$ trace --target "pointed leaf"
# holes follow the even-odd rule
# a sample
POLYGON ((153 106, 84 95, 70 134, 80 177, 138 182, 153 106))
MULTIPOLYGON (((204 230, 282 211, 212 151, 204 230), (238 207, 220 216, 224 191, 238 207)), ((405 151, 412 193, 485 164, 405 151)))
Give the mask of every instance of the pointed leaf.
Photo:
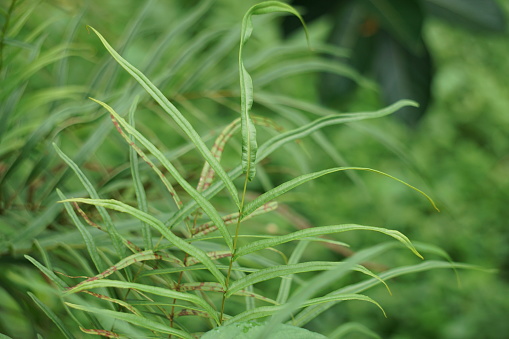
MULTIPOLYGON (((442 268, 453 269, 453 268, 464 269, 479 270, 480 268, 476 266, 459 263, 452 263, 437 261, 426 261, 415 265, 400 267, 383 272, 379 275, 381 279, 386 280, 403 275, 442 268)), ((301 312, 292 319, 292 324, 299 326, 303 326, 310 321, 334 305, 336 303, 330 303, 328 304, 314 305, 309 307, 301 312)), ((329 295, 355 293, 361 292, 378 284, 379 282, 374 279, 370 279, 358 283, 341 288, 328 294, 329 295)))
POLYGON ((43 310, 43 311, 60 330, 66 339, 73 339, 75 338, 72 334, 65 326, 58 316, 50 309, 44 304, 33 294, 29 292, 28 293, 28 294, 37 305, 39 307, 43 310))
POLYGON ((383 228, 369 226, 350 224, 346 224, 342 225, 338 225, 315 227, 297 231, 282 236, 278 236, 267 239, 260 240, 252 242, 239 248, 235 254, 234 259, 236 259, 244 255, 291 241, 301 239, 312 236, 317 236, 356 230, 365 230, 379 232, 390 236, 404 244, 408 248, 416 255, 421 258, 422 257, 405 235, 397 231, 383 228))
POLYGON ((117 319, 128 322, 135 325, 148 329, 157 333, 164 333, 176 336, 177 337, 187 339, 193 339, 194 337, 188 333, 156 322, 144 317, 126 313, 112 311, 93 307, 77 305, 76 304, 66 303, 67 306, 80 310, 92 313, 96 315, 100 315, 117 319))
POLYGON ((186 293, 175 291, 170 289, 146 285, 137 283, 133 283, 113 280, 102 279, 100 280, 93 280, 82 283, 68 290, 66 294, 76 293, 82 291, 95 288, 111 287, 129 289, 140 291, 174 299, 182 300, 193 303, 201 307, 206 311, 219 323, 218 313, 203 299, 193 294, 186 293))
MULTIPOLYGON (((89 194, 91 198, 95 199, 99 199, 99 195, 89 180, 76 163, 72 160, 64 153, 60 149, 54 142, 53 144, 54 148, 58 154, 68 165, 75 173, 89 194)), ((101 206, 97 206, 97 210, 106 224, 107 231, 110 235, 118 256, 122 259, 125 249, 122 244, 123 242, 123 237, 119 234, 112 221, 107 211, 101 206)))
MULTIPOLYGON (((313 262, 308 262, 276 266, 263 269, 248 275, 231 283, 231 284, 226 294, 227 298, 237 291, 245 288, 256 283, 279 277, 285 276, 298 273, 317 271, 323 271, 336 269, 343 263, 333 262, 325 262, 311 261, 313 262)), ((359 271, 374 277, 377 277, 368 270, 363 267, 358 265, 352 269, 358 271, 359 271)))
POLYGON ((383 172, 369 168, 349 167, 340 167, 338 168, 333 168, 300 176, 294 179, 288 181, 261 195, 251 202, 246 205, 243 212, 243 217, 248 215, 263 205, 294 188, 299 186, 306 182, 313 180, 322 176, 328 174, 340 171, 351 170, 368 171, 384 175, 405 185, 420 193, 425 196, 435 209, 438 209, 432 199, 427 194, 403 181, 383 172))
POLYGON ((174 234, 159 220, 153 216, 116 200, 92 199, 75 198, 63 201, 82 203, 99 206, 115 210, 120 212, 129 214, 142 221, 145 222, 158 231, 169 241, 184 252, 199 259, 216 278, 221 284, 225 284, 225 278, 205 252, 191 245, 174 234))
POLYGON ((241 35, 239 51, 239 69, 240 81, 241 103, 241 123, 242 145, 242 165, 243 171, 247 176, 249 182, 254 178, 256 170, 256 155, 257 151, 256 130, 249 114, 253 103, 253 82, 243 63, 243 47, 252 34, 253 29, 252 20, 252 16, 265 14, 269 13, 280 12, 293 14, 297 16, 304 26, 308 40, 307 30, 303 20, 299 13, 292 7, 284 3, 273 1, 268 1, 252 6, 245 15, 242 22, 241 35))
MULTIPOLYGON (((98 272, 104 269, 106 265, 103 261, 98 254, 97 248, 94 239, 88 230, 81 222, 78 218, 75 212, 70 203, 64 203, 64 207, 79 231, 82 236, 86 246, 89 254, 98 272)), ((57 193, 62 201, 66 199, 64 194, 57 188, 57 193)))

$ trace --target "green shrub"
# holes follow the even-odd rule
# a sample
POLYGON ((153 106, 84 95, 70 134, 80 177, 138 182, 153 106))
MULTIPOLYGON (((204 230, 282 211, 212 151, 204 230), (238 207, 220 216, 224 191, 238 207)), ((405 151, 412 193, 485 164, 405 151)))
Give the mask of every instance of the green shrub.
MULTIPOLYGON (((291 334, 337 303, 350 300, 367 301, 382 309, 378 303, 361 292, 392 277, 435 268, 469 267, 446 261, 424 261, 418 264, 390 269, 378 275, 369 270, 366 263, 388 251, 403 246, 422 259, 420 252, 438 254, 448 259, 446 254, 429 245, 414 246, 401 232, 380 227, 351 224, 341 224, 293 230, 276 235, 266 233, 255 220, 243 223, 252 217, 262 217, 278 208, 275 199, 305 183, 335 172, 348 171, 369 171, 389 177, 420 193, 434 205, 433 201, 422 191, 385 173, 368 168, 342 166, 301 175, 272 187, 252 199, 248 193, 249 184, 258 175, 266 176, 261 163, 280 148, 286 150, 291 142, 319 133, 322 128, 355 121, 382 117, 415 103, 403 100, 379 111, 362 113, 328 113, 311 120, 295 111, 278 108, 284 100, 294 106, 302 105, 301 101, 265 94, 260 96, 262 102, 287 118, 299 121, 300 126, 283 131, 273 120, 251 114, 254 96, 252 79, 244 62, 244 46, 252 32, 252 16, 285 11, 301 18, 291 6, 269 0, 254 6, 246 14, 242 25, 239 54, 240 94, 240 116, 222 129, 210 150, 188 118, 141 72, 116 52, 99 32, 91 28, 118 64, 128 72, 158 104, 189 142, 185 147, 196 149, 205 162, 195 189, 193 173, 181 174, 186 167, 173 161, 146 136, 135 128, 135 111, 144 98, 142 93, 121 98, 131 104, 127 119, 103 101, 91 99, 108 111, 113 125, 129 146, 131 185, 125 185, 136 198, 136 207, 119 199, 102 199, 80 166, 54 144, 56 151, 76 174, 91 198, 67 198, 68 194, 57 191, 60 199, 82 237, 90 260, 80 260, 72 271, 62 272, 63 278, 56 275, 48 259, 44 265, 27 256, 61 291, 66 310, 84 332, 111 337, 142 337, 171 335, 189 339, 220 325, 209 336, 241 326, 248 331, 255 327, 257 336, 291 334), (324 236, 360 230, 382 233, 398 241, 371 246, 355 253, 344 261, 305 259, 314 256, 306 250, 315 244, 344 247, 348 245, 324 236), (241 129, 240 163, 227 172, 220 163, 225 146, 235 143, 234 133, 241 129), (146 196, 147 176, 160 182, 175 205, 168 209, 168 201, 154 202, 146 196), (258 146, 256 125, 275 129, 276 133, 258 146), (349 276, 358 271, 365 277, 352 283, 341 283, 341 279, 349 276), (107 210, 120 212, 125 216, 112 218, 107 210), (76 284, 76 274, 90 276, 76 284), (266 323, 245 323, 251 320, 260 320, 266 323), (280 325, 286 320, 292 327, 280 325), (322 271, 314 276, 305 273, 322 271), (89 230, 82 221, 94 228, 89 230), (228 224, 236 229, 231 233, 228 224)), ((66 337, 73 337, 72 330, 34 294, 32 298, 58 326, 66 337)), ((331 333, 332 337, 357 329, 357 325, 345 323, 331 333)), ((269 80, 296 71, 273 68, 265 75, 269 80)), ((292 66, 305 67, 308 61, 297 59, 292 66)), ((321 145, 325 148, 331 146, 322 134, 321 145)), ((324 112, 319 106, 307 105, 313 110, 324 112)), ((72 255, 73 248, 63 248, 72 255)))
MULTIPOLYGON (((311 335, 300 326, 336 338, 352 332, 377 337, 368 327, 385 336, 384 328, 419 321, 434 326, 416 307, 423 287, 436 283, 413 273, 413 281, 404 278, 390 284, 402 291, 391 300, 409 305, 404 315, 388 311, 389 320, 384 319, 379 304, 390 306, 383 286, 388 279, 433 268, 469 267, 450 262, 444 252, 432 246, 409 242, 403 234, 385 228, 345 224, 350 219, 364 224, 389 225, 422 240, 421 226, 442 218, 423 202, 416 212, 414 201, 422 197, 375 170, 350 166, 344 158, 363 164, 365 158, 380 158, 385 146, 371 147, 357 132, 366 119, 382 117, 404 107, 412 109, 414 102, 402 101, 376 112, 340 114, 320 105, 315 84, 318 72, 335 73, 352 79, 363 88, 351 100, 350 111, 370 111, 379 105, 372 83, 341 63, 327 59, 324 55, 346 57, 347 51, 315 42, 325 39, 322 23, 309 28, 312 49, 305 45, 305 30, 286 41, 277 36, 275 15, 256 15, 254 39, 249 39, 249 16, 276 9, 298 13, 278 2, 263 3, 249 10, 242 27, 236 23, 252 3, 230 1, 172 2, 109 0, 96 7, 80 7, 79 2, 14 0, 4 9, 8 19, 3 21, 0 105, 0 300, 0 331, 14 337, 81 337, 83 333, 137 337, 168 336, 168 331, 184 337, 209 331, 208 337, 241 329, 251 335, 311 335), (446 261, 422 260, 399 249, 404 246, 429 258, 443 257, 446 261), (392 221, 400 217, 410 219, 405 225, 420 227, 411 231, 392 221), (103 38, 97 39, 94 31, 117 41, 114 51, 103 38), (380 231, 400 241, 381 243, 380 231), (388 221, 380 217, 380 210, 395 216, 388 221), (365 203, 367 190, 375 193, 373 201, 365 203), (397 192, 411 197, 402 204, 397 192), (99 29, 86 30, 83 21, 99 29), (370 230, 376 232, 344 232, 348 230, 370 230), (359 120, 340 129, 337 125, 359 120), (57 325, 48 327, 48 317, 57 325), (372 180, 384 179, 383 186, 372 180)), ((382 127, 380 140, 394 132, 382 127)), ((450 286, 450 275, 436 274, 450 286)), ((398 172, 400 164, 399 158, 390 173, 398 172)), ((387 123, 384 118, 370 123, 387 123)), ((301 24, 295 15, 287 17, 301 24)))

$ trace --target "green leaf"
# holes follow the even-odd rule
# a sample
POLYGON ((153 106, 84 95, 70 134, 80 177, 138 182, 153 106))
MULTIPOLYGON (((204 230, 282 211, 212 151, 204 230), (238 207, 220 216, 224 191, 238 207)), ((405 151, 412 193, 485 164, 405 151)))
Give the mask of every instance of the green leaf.
POLYGON ((257 251, 295 240, 310 237, 356 230, 365 230, 379 232, 390 236, 404 244, 408 248, 416 255, 421 258, 422 257, 405 235, 397 231, 377 227, 352 224, 346 224, 342 225, 337 225, 317 227, 310 228, 297 231, 284 235, 252 242, 239 248, 235 254, 234 259, 236 259, 244 255, 257 251))
POLYGON ((201 138, 188 121, 182 114, 164 95, 146 76, 123 58, 112 48, 100 33, 90 26, 87 26, 97 35, 107 50, 120 65, 140 84, 163 109, 166 113, 172 117, 177 124, 184 132, 211 166, 224 183, 227 189, 238 206, 240 206, 240 202, 237 191, 232 181, 208 149, 201 138))
POLYGON ((41 272, 45 275, 54 283, 61 289, 67 288, 67 284, 57 276, 50 270, 48 269, 37 261, 37 260, 33 258, 28 255, 24 255, 24 257, 37 267, 41 272))
MULTIPOLYGON (((335 304, 342 301, 356 300, 369 302, 377 306, 383 313, 385 316, 385 312, 381 306, 374 300, 364 295, 358 294, 344 294, 340 295, 339 294, 331 296, 330 295, 322 297, 311 299, 298 306, 300 309, 323 304, 335 304)), ((231 318, 224 322, 225 325, 251 320, 263 318, 277 314, 285 309, 286 305, 276 305, 274 306, 264 306, 243 312, 231 318)))
MULTIPOLYGON (((88 230, 81 222, 78 218, 70 203, 64 203, 64 206, 68 214, 71 218, 73 222, 76 226, 82 236, 86 246, 89 254, 98 272, 101 272, 106 266, 103 261, 98 254, 97 247, 94 239, 88 230)), ((64 194, 57 188, 57 193, 62 201, 66 199, 64 194)))
POLYGON ((379 335, 368 328, 362 324, 353 322, 349 322, 341 325, 337 327, 334 331, 327 336, 328 338, 333 339, 339 339, 347 337, 350 334, 348 333, 357 332, 367 337, 378 339, 383 339, 379 335))
MULTIPOLYGON (((339 262, 311 261, 307 262, 290 264, 269 267, 250 274, 233 282, 230 286, 226 294, 226 298, 234 294, 238 291, 254 284, 271 279, 298 273, 317 271, 335 270, 343 263, 339 262)), ((376 276, 362 266, 357 266, 352 269, 369 275, 370 276, 376 276)))
POLYGON ((205 252, 191 245, 174 234, 159 220, 153 216, 116 200, 94 199, 74 198, 61 201, 64 202, 72 202, 83 203, 107 208, 131 215, 136 218, 146 223, 158 231, 171 243, 186 253, 199 259, 224 287, 225 277, 219 270, 205 252))
POLYGON ((438 209, 432 199, 422 191, 410 185, 403 181, 383 172, 369 168, 349 167, 339 167, 303 175, 288 181, 274 188, 258 197, 245 206, 242 216, 243 218, 253 212, 261 206, 292 189, 301 185, 309 181, 320 177, 324 175, 340 171, 349 170, 368 171, 381 174, 402 183, 425 196, 435 209, 438 209))
POLYGON ((328 126, 362 120, 382 117, 391 114, 404 107, 410 106, 417 107, 419 106, 416 102, 409 100, 401 100, 380 110, 372 112, 344 113, 346 114, 333 114, 317 119, 310 123, 295 129, 276 136, 270 139, 259 148, 258 153, 258 158, 263 159, 271 153, 285 144, 291 141, 307 136, 316 131, 328 126))
POLYGON ((43 310, 43 311, 60 330, 66 339, 73 339, 75 338, 72 334, 65 326, 58 316, 50 309, 45 305, 33 294, 29 292, 28 293, 28 294, 37 305, 39 307, 43 310))
POLYGON ((20 231, 10 241, 14 247, 26 245, 26 243, 31 243, 34 238, 45 230, 55 219, 62 210, 62 206, 57 204, 53 204, 47 208, 35 218, 29 221, 25 228, 20 231))
POLYGON ((176 336, 177 337, 187 339, 193 339, 194 337, 188 333, 153 321, 147 318, 131 314, 106 310, 98 308, 86 306, 76 305, 77 304, 65 303, 70 307, 80 310, 92 313, 96 315, 100 315, 124 321, 141 327, 146 328, 157 333, 164 333, 176 336))
POLYGON ((183 265, 182 261, 172 255, 166 254, 163 255, 154 253, 152 250, 148 250, 136 253, 129 256, 121 260, 104 271, 80 283, 79 285, 86 282, 105 278, 118 271, 135 263, 151 260, 163 260, 175 264, 179 265, 183 265))
MULTIPOLYGON (((220 284, 212 282, 196 282, 194 283, 184 283, 179 285, 179 291, 183 292, 192 290, 207 291, 224 293, 224 289, 220 284)), ((277 302, 271 299, 251 291, 239 289, 234 292, 235 293, 230 293, 229 296, 233 295, 246 297, 253 298, 274 304, 278 304, 277 302)))
MULTIPOLYGON (((225 326, 218 327, 204 334, 201 338, 204 339, 229 339, 233 338, 240 339, 251 339, 258 338, 262 331, 264 324, 256 322, 236 322, 225 326)), ((269 335, 264 337, 268 339, 321 339, 326 337, 320 334, 301 328, 284 324, 278 324, 269 335)))
MULTIPOLYGON (((313 300, 310 300, 313 295, 322 290, 333 281, 337 281, 349 273, 353 268, 361 263, 378 256, 385 251, 392 247, 392 244, 381 244, 359 251, 344 261, 342 265, 335 270, 325 271, 315 276, 302 285, 294 292, 292 296, 279 312, 274 314, 264 330, 264 333, 269 333, 270 329, 289 318, 293 316, 296 309, 300 308, 302 304, 307 304, 313 300)), ((345 293, 335 295, 347 296, 351 293, 345 293)), ((333 304, 333 301, 319 304, 333 304)), ((309 307, 317 307, 312 305, 309 307)), ((327 298, 330 294, 325 296, 327 298)))
MULTIPOLYGON (((144 189, 139 170, 139 166, 137 154, 135 149, 132 146, 129 151, 129 158, 131 173, 133 181, 134 188, 136 193, 137 204, 139 209, 144 212, 148 212, 148 205, 146 197, 145 189, 144 189)), ((144 245, 145 249, 152 249, 153 247, 150 230, 149 226, 143 223, 142 226, 142 232, 144 240, 144 245)), ((136 97, 129 111, 129 124, 135 128, 135 121, 134 114, 138 103, 139 97, 136 97)), ((132 136, 130 141, 134 144, 135 142, 132 136)))
POLYGON ((253 103, 253 83, 251 77, 245 68, 243 61, 243 48, 245 44, 250 37, 253 31, 252 16, 278 12, 288 13, 296 15, 304 25, 306 36, 309 41, 308 33, 304 21, 298 12, 292 7, 284 3, 273 1, 266 1, 253 6, 247 12, 244 17, 242 22, 241 35, 239 50, 239 67, 240 83, 241 105, 241 123, 242 145, 242 165, 243 171, 247 176, 250 181, 254 178, 256 171, 256 155, 257 151, 256 130, 249 114, 253 103))
MULTIPOLYGON (((293 274, 286 279, 282 279, 279 289, 278 294, 276 301, 280 304, 282 304, 286 302, 290 293, 291 286, 293 279, 293 274)), ((288 264, 295 264, 299 261, 307 247, 310 241, 299 241, 299 242, 293 251, 288 261, 288 264)))
MULTIPOLYGON (((125 247, 123 247, 123 238, 118 231, 114 225, 112 220, 105 208, 101 206, 97 206, 97 210, 106 224, 106 228, 112 240, 115 249, 117 253, 118 257, 123 258, 125 251, 125 247)), ((92 199, 99 199, 99 195, 92 184, 76 163, 72 160, 64 153, 60 149, 54 142, 53 145, 54 148, 58 154, 68 165, 74 172, 78 177, 92 199)))
POLYGON ((82 291, 94 288, 112 287, 117 288, 132 289, 165 297, 172 299, 182 300, 193 303, 201 307, 219 324, 219 320, 218 313, 203 299, 193 294, 180 292, 169 289, 141 284, 113 280, 101 279, 99 280, 92 280, 83 282, 68 290, 66 294, 76 293, 82 291))
MULTIPOLYGON (((477 266, 459 263, 453 263, 437 261, 426 261, 415 265, 400 267, 380 273, 379 277, 385 281, 395 277, 436 269, 460 269, 483 270, 483 269, 477 266)), ((292 319, 292 324, 299 326, 303 326, 310 321, 334 305, 336 303, 324 304, 311 306, 301 312, 292 319)), ((347 293, 359 293, 380 283, 375 279, 371 279, 341 288, 327 295, 339 295, 347 293)))

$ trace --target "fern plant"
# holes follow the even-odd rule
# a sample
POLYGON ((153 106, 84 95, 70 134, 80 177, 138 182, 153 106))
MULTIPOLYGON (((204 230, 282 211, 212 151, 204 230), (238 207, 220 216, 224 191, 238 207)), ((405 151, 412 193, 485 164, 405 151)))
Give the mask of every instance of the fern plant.
MULTIPOLYGON (((416 106, 414 102, 403 100, 378 111, 340 114, 328 112, 310 122, 296 113, 295 118, 304 122, 300 126, 284 131, 272 120, 251 113, 254 98, 268 105, 280 103, 281 99, 265 93, 255 97, 252 80, 244 61, 244 47, 253 30, 252 16, 272 13, 290 13, 303 20, 292 6, 269 0, 253 6, 245 15, 241 27, 238 69, 240 92, 232 94, 240 96, 240 116, 223 128, 210 149, 185 114, 178 109, 148 77, 116 52, 98 31, 90 27, 116 62, 136 80, 178 128, 205 162, 198 181, 182 173, 180 164, 174 163, 145 135, 136 128, 135 114, 140 98, 134 96, 126 117, 102 100, 91 99, 110 115, 112 124, 128 145, 132 186, 136 196, 136 207, 118 199, 102 199, 85 172, 54 143, 55 150, 74 172, 85 188, 89 198, 74 197, 57 190, 61 202, 83 238, 90 261, 81 261, 80 265, 87 268, 78 278, 67 271, 57 275, 47 259, 44 265, 30 256, 25 256, 50 279, 61 294, 66 310, 83 332, 114 338, 180 337, 185 338, 277 337, 320 338, 322 334, 309 332, 302 328, 333 305, 350 300, 368 301, 383 311, 381 305, 361 292, 395 276, 436 268, 468 267, 446 261, 428 261, 412 266, 389 269, 377 275, 363 264, 392 249, 403 246, 422 259, 421 251, 437 253, 447 259, 447 255, 432 246, 415 246, 400 232, 382 227, 351 224, 340 224, 307 228, 276 235, 261 233, 255 219, 278 209, 277 199, 287 192, 322 176, 345 171, 366 171, 386 176, 420 193, 436 208, 435 204, 424 192, 388 174, 369 168, 342 166, 301 175, 274 187, 253 198, 248 195, 249 185, 270 155, 297 140, 318 134, 323 127, 386 116, 403 107, 416 106), (348 246, 326 236, 349 231, 372 231, 396 240, 359 251, 344 261, 307 260, 308 248, 314 243, 348 246), (171 198, 173 206, 162 212, 146 196, 147 179, 141 174, 140 166, 148 167, 154 180, 158 180, 171 198), (228 171, 220 164, 225 147, 236 142, 234 134, 241 130, 240 158, 237 165, 228 171), (365 277, 356 283, 342 285, 339 279, 358 271, 365 277), (276 132, 258 146, 257 125, 276 132), (264 284, 279 285, 274 292, 264 284), (102 231, 107 237, 97 237, 102 231), (310 277, 308 272, 320 272, 310 277)), ((58 316, 35 295, 30 295, 68 339, 75 337, 58 316)), ((329 336, 334 337, 352 328, 351 324, 343 324, 329 336)), ((279 108, 281 114, 294 112, 279 108)))

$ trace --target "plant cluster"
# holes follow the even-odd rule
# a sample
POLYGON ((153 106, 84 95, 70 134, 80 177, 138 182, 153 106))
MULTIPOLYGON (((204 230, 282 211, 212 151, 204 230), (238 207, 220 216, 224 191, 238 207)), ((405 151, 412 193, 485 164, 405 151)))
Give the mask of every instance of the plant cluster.
MULTIPOLYGON (((304 45, 277 46, 248 60, 248 42, 253 31, 253 16, 282 12, 301 17, 291 6, 275 1, 266 1, 251 7, 244 16, 238 40, 239 28, 211 30, 196 37, 172 63, 169 73, 161 73, 153 81, 146 75, 155 71, 150 61, 140 70, 121 56, 96 29, 89 27, 113 58, 132 78, 121 90, 113 91, 120 70, 106 60, 92 80, 93 96, 102 98, 70 106, 62 99, 81 97, 89 90, 79 87, 55 87, 28 98, 22 95, 31 77, 49 64, 60 60, 58 83, 65 83, 66 56, 84 54, 83 47, 64 44, 40 56, 37 49, 27 55, 28 66, 20 65, 16 53, 7 56, 5 64, 17 66, 20 70, 2 93, 5 126, 13 127, 17 105, 50 105, 53 113, 49 119, 41 113, 29 128, 3 128, 3 140, 29 140, 2 150, 8 167, 2 171, 2 214, 12 214, 15 206, 23 209, 19 223, 29 223, 19 233, 17 224, 6 224, 1 250, 9 256, 30 251, 33 243, 42 260, 31 253, 24 256, 44 274, 44 279, 34 279, 42 292, 28 294, 67 339, 75 336, 69 323, 77 324, 83 332, 110 337, 197 337, 237 336, 239 331, 251 336, 324 337, 301 329, 339 302, 354 300, 369 302, 383 310, 379 304, 362 292, 393 277, 436 268, 461 268, 470 266, 450 262, 446 254, 433 246, 414 245, 401 232, 381 227, 352 224, 341 224, 298 229, 287 220, 293 229, 264 232, 262 220, 277 220, 278 199, 284 194, 320 177, 338 172, 371 172, 391 178, 421 194, 435 205, 424 192, 386 173, 368 168, 347 166, 321 131, 326 127, 386 116, 403 107, 415 106, 414 101, 402 100, 376 112, 338 113, 301 100, 254 89, 267 87, 285 77, 314 69, 346 75, 366 86, 370 83, 348 68, 340 67, 316 55, 310 58, 304 45), (283 151, 300 156, 304 151, 299 142, 309 136, 338 163, 337 167, 306 173, 273 185, 264 166, 283 151), (129 165, 115 169, 99 190, 84 168, 87 160, 103 142, 119 145, 112 140, 122 139, 128 145, 129 165), (321 259, 312 255, 313 246, 347 249, 348 245, 329 236, 349 231, 369 231, 383 234, 396 240, 349 253, 349 258, 342 261, 321 259), (214 121, 190 102, 193 96, 211 99, 240 113, 217 132, 209 149, 210 129, 201 134, 197 123, 214 121), (426 261, 413 265, 388 269, 376 275, 368 262, 387 252, 404 246, 420 258, 426 252, 441 255, 445 261, 426 261), (221 74, 204 85, 197 75, 213 71, 216 62, 236 43, 238 47, 237 70, 221 74), (161 139, 139 115, 139 110, 155 110, 164 123, 155 129, 168 135, 161 139), (76 141, 71 127, 91 121, 100 121, 88 139, 76 141), (276 120, 251 113, 254 101, 291 122, 284 127, 276 120), (190 73, 175 74, 193 56, 206 50, 208 58, 190 73), (166 152, 160 147, 168 140, 182 143, 166 152), (352 283, 342 283, 343 279, 358 273, 363 277, 352 283), (264 64, 267 55, 280 63, 271 68, 264 64), (240 77, 240 91, 233 89, 229 82, 240 77), (205 44, 221 35, 224 39, 212 47, 205 44), (173 101, 163 91, 171 81, 173 101), (262 188, 258 194, 248 192, 251 184, 262 188), (200 174, 194 177, 197 163, 203 164, 200 174), (300 53, 306 57, 288 60, 289 56, 300 53), (240 99, 240 108, 228 98, 240 99), (57 156, 68 165, 64 168, 59 165, 57 156), (55 301, 61 306, 49 305, 45 299, 55 301), (225 86, 213 93, 207 89, 225 86), (259 70, 255 79, 251 78, 253 70, 259 70), (109 130, 118 133, 107 139, 109 130), (54 144, 40 142, 55 138, 54 144), (301 111, 313 112, 312 119, 301 111), (77 151, 72 160, 67 154, 77 151), (158 199, 150 197, 156 190, 158 199), (233 163, 229 169, 223 162, 233 163), (76 229, 69 232, 71 222, 76 229)), ((177 35, 192 26, 212 7, 212 1, 203 1, 201 5, 170 31, 150 56, 153 62, 177 35)), ((370 331, 345 323, 327 335, 333 338, 352 330, 370 331)), ((142 12, 127 31, 126 44, 146 13, 142 12)), ((317 44, 315 50, 340 55, 341 50, 317 44)), ((29 43, 38 37, 42 27, 24 40, 29 43)), ((116 145, 107 155, 115 157, 116 145)))

